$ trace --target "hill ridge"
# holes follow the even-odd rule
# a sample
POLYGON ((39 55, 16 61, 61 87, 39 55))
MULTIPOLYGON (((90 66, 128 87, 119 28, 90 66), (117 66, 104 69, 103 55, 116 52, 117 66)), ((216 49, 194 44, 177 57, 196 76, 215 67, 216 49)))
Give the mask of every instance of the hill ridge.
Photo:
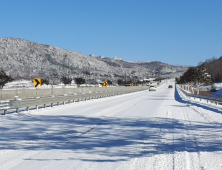
POLYGON ((77 52, 60 48, 55 46, 43 44, 19 38, 4 37, 0 39, 0 50, 1 68, 13 77, 13 78, 18 79, 22 78, 25 79, 29 79, 37 77, 44 78, 50 77, 61 78, 62 76, 66 76, 71 78, 78 77, 86 77, 91 81, 95 81, 96 79, 105 80, 109 79, 113 81, 117 81, 118 79, 122 79, 125 75, 129 78, 135 77, 140 78, 156 76, 165 77, 173 77, 180 76, 187 68, 179 66, 170 65, 166 63, 156 62, 132 63, 122 60, 117 60, 114 58, 99 57, 95 57, 77 52))

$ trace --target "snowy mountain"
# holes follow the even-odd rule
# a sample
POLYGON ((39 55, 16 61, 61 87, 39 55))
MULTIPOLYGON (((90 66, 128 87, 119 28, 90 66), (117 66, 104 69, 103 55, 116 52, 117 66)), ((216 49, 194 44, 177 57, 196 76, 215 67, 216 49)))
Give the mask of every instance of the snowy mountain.
POLYGON ((96 79, 105 80, 109 79, 113 81, 126 77, 129 78, 135 77, 139 78, 146 77, 146 78, 154 76, 167 77, 171 78, 180 76, 187 68, 180 66, 174 66, 167 64, 159 62, 146 62, 134 63, 125 61, 115 57, 111 59, 112 58, 107 58, 101 55, 97 57, 92 54, 88 55, 77 52, 62 49, 54 46, 41 44, 26 40, 17 38, 0 38, 0 51, 1 67, 6 73, 11 75, 14 79, 31 79, 36 77, 45 78, 61 78, 62 76, 66 76, 71 78, 78 77, 87 77, 87 79, 93 81, 96 79))

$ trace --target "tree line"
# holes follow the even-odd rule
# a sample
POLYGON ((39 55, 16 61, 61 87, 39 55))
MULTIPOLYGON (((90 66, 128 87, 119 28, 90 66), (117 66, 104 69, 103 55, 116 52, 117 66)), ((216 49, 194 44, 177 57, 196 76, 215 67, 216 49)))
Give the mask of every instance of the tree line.
MULTIPOLYGON (((0 72, 0 89, 2 89, 5 85, 5 84, 14 80, 13 78, 8 75, 2 70, 0 72)), ((144 83, 148 83, 150 81, 140 81, 131 79, 129 80, 118 79, 117 83, 118 83, 119 86, 126 86, 124 85, 133 83, 135 85, 140 85, 144 83)), ((53 78, 43 78, 42 80, 41 78, 41 82, 42 86, 43 84, 50 85, 50 84, 54 85, 55 81, 53 78)), ((84 78, 80 77, 78 78, 74 78, 75 83, 79 86, 86 83, 86 80, 84 78)), ((71 84, 72 80, 71 78, 68 78, 64 76, 59 80, 64 84, 67 85, 71 84)), ((107 80, 109 86, 113 84, 111 80, 107 80)), ((158 78, 154 81, 159 81, 163 80, 160 78, 158 78)), ((99 83, 102 84, 103 86, 103 83, 99 83)))
MULTIPOLYGON (((64 76, 60 79, 63 84, 67 85, 71 84, 72 80, 71 78, 68 78, 64 76)), ((85 79, 80 77, 78 78, 74 78, 75 81, 78 86, 82 85, 80 84, 85 84, 85 79)), ((54 83, 52 79, 50 83, 50 79, 48 78, 46 79, 41 79, 41 83, 42 85, 45 84, 47 85, 52 84, 54 83)))
MULTIPOLYGON (((6 74, 3 70, 0 70, 0 89, 4 89, 3 88, 5 85, 6 84, 13 81, 14 79, 10 76, 6 74)), ((41 81, 42 86, 43 84, 48 85, 52 84, 53 86, 54 82, 52 77, 51 79, 49 78, 45 78, 41 79, 41 81)), ((79 86, 86 83, 86 80, 84 78, 80 77, 76 78, 74 78, 75 83, 79 86)), ((71 78, 68 78, 64 76, 59 80, 64 84, 67 85, 71 84, 72 80, 71 78)), ((112 85, 112 81, 108 80, 107 81, 109 85, 112 85)))
MULTIPOLYGON (((3 70, 0 70, 0 89, 4 89, 3 88, 5 85, 6 84, 13 81, 14 79, 10 76, 6 74, 3 70)), ((68 78, 64 76, 60 79, 62 83, 66 85, 71 84, 72 80, 71 78, 68 78)), ((48 85, 50 84, 54 84, 53 80, 51 78, 51 80, 48 78, 44 79, 41 79, 41 83, 42 85, 44 84, 48 85)), ((80 86, 81 84, 85 84, 85 79, 84 79, 80 77, 81 78, 76 78, 74 79, 77 85, 80 86)))
POLYGON ((177 85, 178 84, 186 84, 192 86, 198 86, 198 89, 200 85, 210 85, 212 82, 211 77, 212 76, 208 74, 205 68, 191 67, 189 68, 188 68, 186 72, 181 76, 179 77, 181 78, 176 78, 177 85))
POLYGON ((210 59, 208 59, 204 62, 200 62, 197 67, 200 68, 205 68, 207 73, 209 73, 211 75, 211 79, 213 83, 215 83, 222 82, 222 55, 221 57, 217 59, 218 58, 213 57, 210 59))
POLYGON ((178 84, 182 84, 192 86, 192 87, 197 86, 199 91, 199 87, 202 85, 211 85, 214 83, 218 82, 222 82, 222 55, 221 57, 217 59, 215 58, 208 59, 204 62, 200 62, 197 67, 192 67, 188 68, 186 72, 181 76, 178 78, 176 78, 176 83, 178 84))

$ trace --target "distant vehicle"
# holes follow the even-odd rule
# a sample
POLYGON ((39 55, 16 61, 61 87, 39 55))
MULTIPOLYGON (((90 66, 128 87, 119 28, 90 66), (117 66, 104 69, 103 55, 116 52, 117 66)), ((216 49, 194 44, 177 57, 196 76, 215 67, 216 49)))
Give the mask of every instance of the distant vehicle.
POLYGON ((173 88, 173 86, 171 85, 169 85, 168 88, 173 88))
POLYGON ((156 91, 156 88, 154 86, 150 86, 149 89, 149 91, 156 91))
POLYGON ((129 84, 125 84, 125 86, 132 86, 129 84))

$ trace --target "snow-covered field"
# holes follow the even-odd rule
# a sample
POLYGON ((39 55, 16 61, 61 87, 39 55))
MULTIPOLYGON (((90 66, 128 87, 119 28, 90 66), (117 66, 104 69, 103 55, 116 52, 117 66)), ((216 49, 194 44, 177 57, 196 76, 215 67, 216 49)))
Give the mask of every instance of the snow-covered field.
MULTIPOLYGON (((16 89, 35 89, 35 88, 32 81, 26 80, 16 80, 11 82, 10 82, 6 84, 5 85, 3 89, 3 90, 16 89)), ((77 86, 73 81, 70 85, 66 85, 62 84, 63 83, 57 85, 53 85, 53 88, 76 88, 77 86)), ((45 85, 41 85, 41 89, 45 89, 52 88, 52 85, 47 85, 43 84, 45 85)))
MULTIPOLYGON (((26 80, 16 80, 5 84, 4 88, 3 89, 3 90, 7 90, 22 89, 35 89, 35 88, 32 81, 26 80)), ((77 84, 76 85, 74 81, 72 81, 71 84, 67 85, 65 85, 62 83, 55 85, 52 86, 51 84, 47 85, 45 84, 41 85, 41 89, 58 88, 76 88, 78 87, 77 84)), ((83 84, 79 86, 82 87, 94 87, 94 86, 98 87, 102 87, 102 85, 98 84, 95 85, 91 84, 83 84)), ((113 87, 115 86, 109 85, 109 87, 113 87)))
POLYGON ((190 101, 173 89, 168 89, 169 82, 152 92, 146 91, 100 99, 91 100, 62 106, 44 109, 25 111, 18 114, 14 113, 0 116, 0 170, 10 169, 23 170, 54 170, 58 169, 83 170, 130 170, 134 169, 141 170, 166 170, 170 169, 181 170, 222 170, 222 109, 220 106, 212 105, 202 102, 190 101))

